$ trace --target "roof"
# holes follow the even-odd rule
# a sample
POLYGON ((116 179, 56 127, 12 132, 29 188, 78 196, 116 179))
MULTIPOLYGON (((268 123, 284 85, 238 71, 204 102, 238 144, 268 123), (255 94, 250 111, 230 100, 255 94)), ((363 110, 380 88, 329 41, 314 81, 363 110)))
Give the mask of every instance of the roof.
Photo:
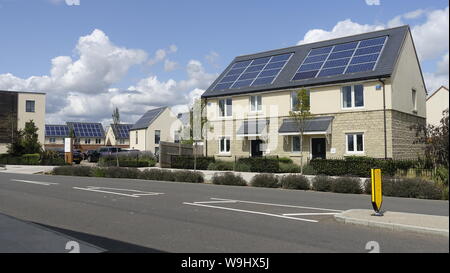
POLYGON ((46 124, 45 127, 45 136, 48 137, 68 137, 69 135, 69 127, 66 125, 54 125, 46 124))
POLYGON ((190 112, 187 112, 183 113, 179 113, 177 117, 182 123, 185 127, 186 126, 190 125, 190 112))
MULTIPOLYGON (((317 117, 306 120, 304 126, 305 126, 304 133, 319 132, 326 132, 329 130, 333 117, 329 116, 324 116, 326 117, 317 117)), ((291 118, 292 119, 285 119, 280 127, 279 132, 281 134, 299 133, 298 124, 295 120, 291 118)))
POLYGON ((67 125, 73 130, 75 137, 80 138, 80 137, 103 138, 105 137, 105 132, 103 127, 101 123, 85 122, 67 122, 67 125))
POLYGON ((112 124, 110 125, 113 133, 116 139, 128 139, 129 137, 129 132, 133 126, 133 124, 120 124, 114 125, 116 124, 112 124))
POLYGON ((250 120, 244 121, 244 122, 238 130, 236 135, 241 136, 257 136, 261 135, 266 127, 269 123, 269 120, 265 119, 260 119, 258 120, 250 120))
POLYGON ((426 99, 428 101, 432 96, 433 98, 434 94, 438 93, 438 91, 442 90, 446 90, 448 93, 449 89, 445 86, 442 86, 440 87, 432 94, 426 99))
POLYGON ((0 92, 16 93, 27 94, 31 94, 46 95, 46 93, 40 92, 34 92, 20 91, 4 90, 0 90, 0 92))
POLYGON ((162 107, 154 109, 148 111, 135 123, 131 129, 132 130, 136 130, 148 128, 158 117, 164 110, 168 108, 167 105, 166 107, 162 107))
POLYGON ((390 77, 393 72, 403 44, 406 37, 409 31, 409 26, 404 26, 361 34, 296 46, 236 57, 222 73, 203 94, 202 97, 206 98, 211 97, 217 97, 250 93, 290 88, 304 87, 352 81, 390 77), (330 46, 343 43, 348 43, 363 40, 370 39, 387 36, 388 38, 374 70, 369 71, 313 78, 293 81, 294 76, 305 58, 312 49, 330 46), (216 85, 236 62, 248 61, 253 59, 288 53, 294 53, 287 62, 284 67, 274 81, 270 84, 220 90, 213 90, 216 85))

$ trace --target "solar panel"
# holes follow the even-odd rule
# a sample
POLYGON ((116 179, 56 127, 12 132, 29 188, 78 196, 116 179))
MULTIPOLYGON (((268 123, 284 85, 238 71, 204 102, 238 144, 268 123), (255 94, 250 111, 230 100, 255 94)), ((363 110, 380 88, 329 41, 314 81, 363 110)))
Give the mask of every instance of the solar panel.
POLYGON ((69 135, 69 130, 68 126, 64 125, 45 125, 45 134, 46 136, 59 137, 65 137, 69 135))
POLYGON ((234 63, 229 70, 216 85, 213 90, 222 90, 236 88, 240 88, 260 85, 271 84, 279 74, 293 54, 291 53, 277 55, 253 59, 234 63))
POLYGON ((319 48, 311 49, 307 56, 298 69, 292 80, 294 81, 322 77, 346 74, 369 71, 374 69, 387 40, 387 36, 330 46, 319 48))
POLYGON ((124 139, 128 139, 129 137, 129 132, 133 125, 129 124, 119 124, 117 125, 112 125, 114 130, 114 132, 117 138, 124 139))
POLYGON ((68 123, 68 125, 72 127, 74 132, 75 137, 86 137, 99 138, 103 138, 104 136, 104 131, 102 125, 99 123, 68 123))

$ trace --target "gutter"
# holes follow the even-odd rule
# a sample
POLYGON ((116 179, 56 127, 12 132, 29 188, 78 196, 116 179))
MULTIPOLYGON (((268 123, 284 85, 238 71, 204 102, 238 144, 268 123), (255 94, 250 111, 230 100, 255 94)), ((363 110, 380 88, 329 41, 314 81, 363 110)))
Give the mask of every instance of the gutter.
POLYGON ((387 138, 386 113, 386 107, 385 90, 385 83, 384 79, 379 78, 378 81, 382 83, 383 93, 383 114, 384 132, 384 159, 387 159, 387 138))

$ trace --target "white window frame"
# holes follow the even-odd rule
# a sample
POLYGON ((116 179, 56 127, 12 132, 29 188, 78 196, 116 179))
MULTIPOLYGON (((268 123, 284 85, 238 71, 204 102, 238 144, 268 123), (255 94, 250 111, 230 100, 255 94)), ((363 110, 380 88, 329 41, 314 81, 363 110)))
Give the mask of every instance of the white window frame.
POLYGON ((355 84, 353 85, 346 85, 341 87, 341 108, 342 110, 361 109, 365 108, 365 94, 364 90, 365 88, 363 84, 355 84), (363 90, 363 106, 355 106, 356 101, 355 96, 355 86, 362 86, 363 90), (351 97, 351 103, 350 101, 351 106, 349 107, 344 107, 344 88, 346 87, 350 87, 351 97))
POLYGON ((233 112, 233 101, 231 97, 226 97, 228 98, 224 98, 218 99, 217 107, 218 111, 218 117, 221 119, 228 119, 232 118, 233 112), (224 113, 223 117, 221 114, 220 107, 220 101, 224 101, 224 113), (231 102, 231 113, 228 113, 227 100, 230 100, 231 102))
POLYGON ((27 113, 34 113, 36 112, 35 107, 36 109, 36 104, 35 100, 26 100, 25 107, 26 108, 25 111, 27 113), (28 103, 32 103, 32 107, 28 108, 28 103))
POLYGON ((249 97, 250 103, 250 112, 262 112, 262 96, 260 95, 253 95, 249 97), (253 97, 254 99, 255 105, 255 109, 253 109, 253 97), (258 98, 261 98, 259 99, 260 103, 258 103, 258 98))
POLYGON ((119 139, 119 144, 124 145, 125 143, 125 139, 119 139))
POLYGON ((346 150, 346 154, 364 154, 365 152, 365 139, 364 132, 348 132, 350 133, 345 133, 345 140, 346 150), (361 151, 357 151, 357 135, 362 135, 362 140, 363 150, 361 151), (348 142, 348 137, 349 135, 353 135, 354 149, 356 150, 352 151, 349 151, 348 142))
POLYGON ((102 142, 102 140, 98 138, 95 140, 96 144, 101 144, 102 142))
POLYGON ((299 134, 298 137, 297 135, 293 135, 292 137, 291 135, 291 152, 294 153, 301 153, 302 151, 302 140, 299 134), (300 142, 300 150, 298 151, 294 151, 294 137, 297 137, 299 138, 300 142))
POLYGON ((218 150, 219 148, 219 154, 223 154, 227 155, 231 154, 231 137, 229 136, 221 136, 220 138, 219 136, 219 141, 218 146, 219 144, 218 150), (222 140, 225 140, 228 139, 230 143, 230 147, 227 147, 226 143, 228 142, 225 141, 224 145, 225 151, 223 151, 221 149, 221 144, 222 140), (227 149, 228 148, 229 151, 226 151, 227 149))
POLYGON ((417 93, 416 89, 412 89, 412 103, 413 105, 412 110, 413 112, 417 112, 417 93))
POLYGON ((52 138, 54 137, 50 138, 49 137, 49 142, 52 143, 56 143, 56 138, 52 138))

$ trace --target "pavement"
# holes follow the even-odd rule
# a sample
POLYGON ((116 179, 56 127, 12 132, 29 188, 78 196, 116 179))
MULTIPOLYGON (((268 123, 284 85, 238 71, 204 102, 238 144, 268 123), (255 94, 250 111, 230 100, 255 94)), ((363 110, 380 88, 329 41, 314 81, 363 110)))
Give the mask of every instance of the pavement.
POLYGON ((373 216, 374 212, 373 210, 358 209, 351 209, 353 210, 348 210, 339 214, 334 215, 335 219, 340 222, 377 228, 387 229, 393 231, 403 232, 403 231, 427 234, 444 236, 448 238, 449 236, 449 216, 441 216, 421 214, 398 212, 393 212, 389 211, 383 212, 383 216, 373 216))
MULTIPOLYGON (((0 173, 0 212, 24 221, 32 223, 71 237, 76 241, 85 242, 108 252, 122 252, 243 253, 320 253, 367 252, 367 243, 376 241, 382 253, 425 252, 449 252, 449 242, 438 236, 407 231, 399 232, 370 226, 350 225, 336 221, 334 215, 353 209, 371 209, 370 195, 343 194, 306 191, 214 185, 141 180, 0 173)), ((385 210, 449 217, 448 201, 425 200, 385 197, 383 206, 385 210)))
POLYGON ((26 174, 36 174, 50 172, 56 166, 46 166, 26 165, 5 165, 4 167, 0 167, 0 173, 7 173, 26 174))

